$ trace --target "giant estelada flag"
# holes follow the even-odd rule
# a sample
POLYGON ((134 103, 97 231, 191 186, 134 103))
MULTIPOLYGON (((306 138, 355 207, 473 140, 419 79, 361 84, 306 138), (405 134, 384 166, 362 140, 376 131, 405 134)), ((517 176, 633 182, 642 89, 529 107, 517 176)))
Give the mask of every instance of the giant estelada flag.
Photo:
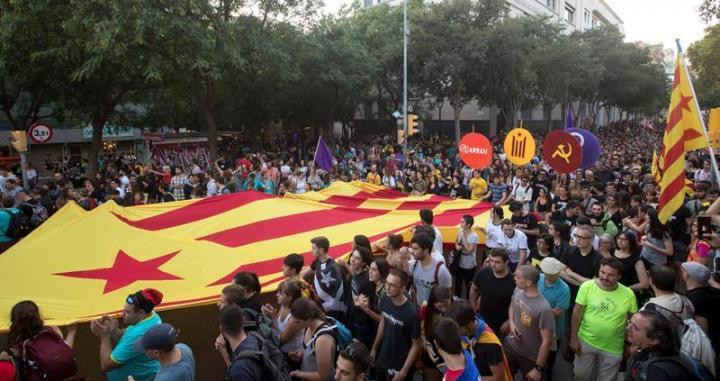
POLYGON ((212 303, 216 301, 221 290, 238 271, 252 271, 258 273, 264 291, 272 291, 283 278, 281 271, 283 258, 290 253, 303 254, 308 265, 312 259, 310 239, 322 235, 331 241, 330 255, 335 258, 349 254, 354 235, 365 234, 373 243, 380 243, 391 233, 402 233, 408 240, 410 228, 419 223, 418 209, 427 208, 434 210, 435 224, 442 230, 445 243, 455 242, 461 216, 468 214, 476 217, 476 226, 486 226, 491 204, 467 200, 453 200, 435 195, 411 196, 382 187, 359 182, 347 183, 335 182, 326 190, 280 198, 256 192, 245 192, 209 198, 122 208, 111 201, 87 213, 73 202, 67 205, 27 237, 0 256, 0 331, 9 328, 9 311, 16 302, 29 299, 36 302, 48 324, 59 325, 90 320, 104 314, 120 314, 127 295, 145 287, 157 288, 165 295, 158 309, 163 310, 212 303))

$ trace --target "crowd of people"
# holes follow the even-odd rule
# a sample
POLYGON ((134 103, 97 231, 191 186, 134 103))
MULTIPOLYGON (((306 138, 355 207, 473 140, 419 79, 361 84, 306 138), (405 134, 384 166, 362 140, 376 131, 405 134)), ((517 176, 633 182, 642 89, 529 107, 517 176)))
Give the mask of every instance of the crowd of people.
MULTIPOLYGON (((330 172, 319 171, 296 150, 249 152, 219 159, 208 169, 196 164, 186 174, 182 167, 142 165, 123 155, 106 159, 95 179, 68 178, 65 171, 54 171, 51 181, 39 180, 28 194, 7 171, 0 172, 4 208, 11 213, 0 213, 0 230, 16 220, 1 216, 29 210, 25 204, 41 204, 48 216, 70 199, 88 210, 111 199, 125 206, 252 190, 280 195, 318 190, 335 181, 361 180, 413 194, 433 194, 491 202, 491 219, 479 225, 470 214, 462 217, 456 241, 450 250, 444 250, 442 233, 433 224, 433 210, 421 209, 409 243, 396 234, 374 244, 359 231, 348 260, 334 259, 327 254, 331 243, 322 235, 310 241, 314 261, 308 264, 299 254, 289 254, 284 261, 284 280, 278 287, 276 304, 261 304, 258 275, 240 271, 218 300, 220 333, 213 343, 226 365, 226 380, 272 379, 317 380, 410 380, 421 374, 424 380, 561 380, 553 371, 559 355, 571 364, 575 380, 659 380, 715 379, 720 336, 720 191, 712 179, 707 153, 688 154, 686 170, 692 183, 692 194, 666 225, 658 220, 658 185, 651 171, 651 146, 660 139, 657 132, 626 127, 597 131, 604 152, 595 166, 569 174, 556 174, 539 155, 526 167, 511 167, 501 150, 502 137, 493 138, 495 153, 491 166, 476 172, 461 163, 453 142, 438 136, 412 142, 405 154, 386 136, 374 136, 359 142, 332 144, 336 163, 330 172)), ((123 328, 109 316, 90 323, 100 342, 100 366, 110 380, 195 380, 195 364, 191 347, 178 342, 177 330, 153 310, 162 300, 162 290, 143 289, 124 299, 123 328)), ((13 359, 20 374, 42 372, 42 361, 28 361, 26 348, 40 337, 58 347, 73 347, 75 331, 44 326, 37 304, 25 300, 13 307, 7 347, 0 359, 13 359)))

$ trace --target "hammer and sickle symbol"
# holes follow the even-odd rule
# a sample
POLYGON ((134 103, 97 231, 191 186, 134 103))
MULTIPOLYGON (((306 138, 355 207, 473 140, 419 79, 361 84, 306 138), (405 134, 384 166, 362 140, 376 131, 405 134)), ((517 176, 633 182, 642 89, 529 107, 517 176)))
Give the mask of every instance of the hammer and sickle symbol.
POLYGON ((571 164, 569 158, 572 154, 572 146, 568 144, 567 146, 568 150, 569 151, 565 152, 565 146, 564 144, 560 144, 552 155, 552 158, 559 156, 566 161, 567 164, 571 164))

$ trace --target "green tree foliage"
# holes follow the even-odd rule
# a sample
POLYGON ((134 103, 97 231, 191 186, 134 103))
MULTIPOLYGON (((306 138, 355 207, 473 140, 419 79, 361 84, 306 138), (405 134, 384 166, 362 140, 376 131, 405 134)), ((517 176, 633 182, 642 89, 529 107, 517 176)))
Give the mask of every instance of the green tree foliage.
POLYGON ((434 97, 441 100, 447 99, 454 110, 454 120, 455 140, 460 141, 460 114, 465 105, 480 95, 483 84, 489 75, 483 69, 494 54, 488 54, 488 32, 492 24, 497 22, 506 14, 505 1, 488 0, 479 2, 468 0, 449 0, 433 4, 416 14, 417 20, 413 36, 414 46, 413 64, 414 82, 420 94, 430 94, 434 97))
POLYGON ((703 39, 692 44, 687 50, 687 54, 691 64, 691 71, 696 80, 693 81, 701 107, 718 107, 720 104, 720 65, 717 64, 720 62, 720 24, 707 29, 706 34, 703 39))

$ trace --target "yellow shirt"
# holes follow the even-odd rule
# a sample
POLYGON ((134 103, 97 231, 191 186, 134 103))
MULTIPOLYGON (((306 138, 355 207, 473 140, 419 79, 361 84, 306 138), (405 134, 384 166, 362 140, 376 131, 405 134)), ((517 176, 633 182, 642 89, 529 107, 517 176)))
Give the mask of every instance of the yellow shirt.
POLYGON ((369 172, 367 176, 367 182, 377 185, 381 185, 381 181, 382 179, 380 175, 376 172, 369 172))
POLYGON ((469 183, 469 187, 471 191, 471 200, 479 200, 487 194, 488 189, 488 185, 486 181, 482 178, 477 178, 473 177, 469 183))

